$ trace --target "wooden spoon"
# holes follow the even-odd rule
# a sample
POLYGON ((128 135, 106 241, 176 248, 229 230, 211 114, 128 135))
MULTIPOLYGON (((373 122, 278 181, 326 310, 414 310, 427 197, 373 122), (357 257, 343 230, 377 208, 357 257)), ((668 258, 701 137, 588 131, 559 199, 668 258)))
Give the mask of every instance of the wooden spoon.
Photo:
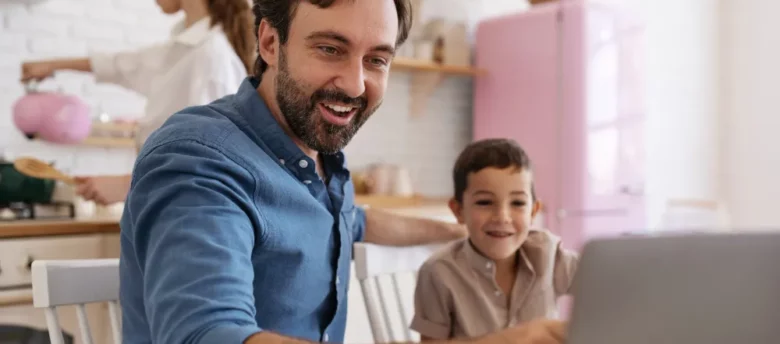
POLYGON ((25 175, 36 178, 45 179, 52 179, 61 181, 71 185, 77 184, 73 178, 61 172, 50 165, 38 159, 27 157, 22 157, 14 161, 14 166, 16 170, 25 175))

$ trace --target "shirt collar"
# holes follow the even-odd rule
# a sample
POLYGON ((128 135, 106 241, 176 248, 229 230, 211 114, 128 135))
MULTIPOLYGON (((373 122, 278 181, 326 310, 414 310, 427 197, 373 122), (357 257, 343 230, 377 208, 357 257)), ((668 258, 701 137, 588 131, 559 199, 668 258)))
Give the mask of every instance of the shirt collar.
MULTIPOLYGON (((463 253, 467 262, 479 274, 491 279, 495 278, 495 263, 490 259, 486 257, 477 250, 469 238, 468 238, 463 246, 463 253)), ((535 272, 533 265, 530 261, 522 245, 520 246, 519 253, 520 264, 524 264, 533 274, 535 272)))
MULTIPOLYGON (((236 95, 236 100, 239 111, 240 119, 251 131, 250 136, 254 137, 255 141, 267 146, 276 157, 282 165, 297 164, 304 160, 313 170, 315 162, 308 158, 281 127, 263 99, 256 90, 260 81, 250 75, 242 82, 236 95)), ((343 152, 341 151, 333 155, 323 155, 323 159, 328 166, 337 166, 346 172, 346 162, 343 152)))
POLYGON ((183 19, 175 25, 172 31, 174 41, 183 44, 193 46, 197 45, 204 41, 213 31, 222 29, 219 24, 212 26, 211 23, 211 18, 207 16, 197 21, 187 28, 183 19))

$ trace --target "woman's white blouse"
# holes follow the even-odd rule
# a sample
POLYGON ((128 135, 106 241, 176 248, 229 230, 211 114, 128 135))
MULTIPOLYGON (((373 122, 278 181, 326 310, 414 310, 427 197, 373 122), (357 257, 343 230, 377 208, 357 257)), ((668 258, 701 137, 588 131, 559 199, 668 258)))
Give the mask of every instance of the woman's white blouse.
POLYGON ((95 54, 90 57, 91 66, 97 81, 117 84, 141 94, 147 99, 145 113, 139 123, 138 144, 139 148, 152 132, 157 129, 173 114, 187 107, 209 103, 226 95, 235 93, 247 74, 243 64, 233 49, 220 25, 210 26, 210 18, 207 17, 184 29, 183 23, 179 23, 174 29, 171 39, 162 43, 132 51, 108 54, 95 54))

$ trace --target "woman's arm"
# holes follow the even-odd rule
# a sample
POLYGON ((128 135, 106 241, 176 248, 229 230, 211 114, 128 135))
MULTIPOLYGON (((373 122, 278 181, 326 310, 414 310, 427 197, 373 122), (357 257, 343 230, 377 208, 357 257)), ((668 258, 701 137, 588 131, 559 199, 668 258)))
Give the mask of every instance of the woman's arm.
POLYGON ((61 70, 71 70, 85 72, 92 72, 92 67, 88 58, 77 58, 73 59, 57 59, 22 63, 21 82, 27 82, 33 80, 38 81, 53 76, 54 72, 61 70))
POLYGON ((118 85, 147 97, 149 96, 151 81, 163 70, 162 62, 170 48, 169 41, 141 48, 115 53, 96 53, 84 58, 66 59, 57 59, 26 62, 22 64, 22 82, 45 79, 53 76, 56 71, 67 70, 89 72, 94 75, 97 82, 104 82, 118 85))

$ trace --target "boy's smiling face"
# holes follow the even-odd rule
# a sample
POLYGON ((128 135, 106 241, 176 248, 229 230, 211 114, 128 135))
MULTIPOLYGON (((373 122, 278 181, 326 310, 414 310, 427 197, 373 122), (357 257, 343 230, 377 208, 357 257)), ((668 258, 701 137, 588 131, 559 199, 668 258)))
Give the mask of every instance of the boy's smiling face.
POLYGON ((468 229, 471 241, 481 254, 490 259, 497 261, 513 257, 528 236, 528 232, 534 217, 539 209, 539 203, 533 199, 532 190, 533 179, 530 170, 511 167, 502 169, 489 167, 474 173, 469 174, 467 185, 460 202, 454 199, 450 201, 450 207, 460 223, 465 224, 468 229))

